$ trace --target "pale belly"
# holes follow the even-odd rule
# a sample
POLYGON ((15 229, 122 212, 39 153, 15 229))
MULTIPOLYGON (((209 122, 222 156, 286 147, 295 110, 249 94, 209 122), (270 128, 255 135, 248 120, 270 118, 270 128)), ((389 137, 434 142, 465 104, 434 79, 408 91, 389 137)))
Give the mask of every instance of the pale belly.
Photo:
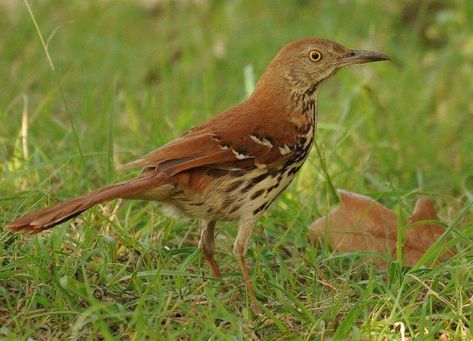
MULTIPOLYGON (((170 197, 165 203, 172 206, 179 211, 187 216, 204 219, 233 221, 241 219, 245 217, 259 217, 270 205, 275 199, 290 183, 294 177, 294 174, 290 175, 282 170, 268 172, 267 170, 254 169, 241 176, 235 176, 230 173, 223 178, 219 178, 209 185, 209 189, 205 192, 197 195, 185 190, 170 197)), ((236 170, 235 173, 241 174, 242 170, 236 170)))

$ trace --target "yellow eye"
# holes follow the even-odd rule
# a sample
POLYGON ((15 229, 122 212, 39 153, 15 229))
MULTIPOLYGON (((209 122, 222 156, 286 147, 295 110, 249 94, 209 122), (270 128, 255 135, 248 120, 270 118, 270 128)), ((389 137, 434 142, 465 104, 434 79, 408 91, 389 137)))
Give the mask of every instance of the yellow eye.
POLYGON ((319 51, 315 50, 314 50, 309 53, 309 59, 314 62, 320 61, 322 57, 322 55, 319 51))

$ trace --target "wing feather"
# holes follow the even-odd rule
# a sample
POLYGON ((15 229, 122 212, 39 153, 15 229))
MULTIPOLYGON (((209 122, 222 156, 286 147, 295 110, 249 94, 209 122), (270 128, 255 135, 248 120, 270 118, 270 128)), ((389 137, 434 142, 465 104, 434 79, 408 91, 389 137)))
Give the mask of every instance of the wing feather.
POLYGON ((205 124, 192 129, 187 132, 182 136, 155 150, 139 159, 123 165, 121 169, 136 168, 154 168, 172 175, 191 169, 202 167, 230 167, 243 169, 250 167, 278 167, 290 158, 296 144, 299 131, 298 126, 293 124, 289 119, 276 121, 271 118, 265 119, 266 113, 239 105, 213 118, 205 124))

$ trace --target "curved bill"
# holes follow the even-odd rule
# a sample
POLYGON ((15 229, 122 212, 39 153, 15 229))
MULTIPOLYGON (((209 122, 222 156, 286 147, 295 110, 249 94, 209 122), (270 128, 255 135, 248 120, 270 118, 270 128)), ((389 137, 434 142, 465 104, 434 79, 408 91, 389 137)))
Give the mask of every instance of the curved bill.
POLYGON ((362 50, 350 50, 350 53, 339 61, 339 66, 342 66, 354 64, 360 64, 373 62, 390 60, 390 57, 384 54, 372 51, 362 50))

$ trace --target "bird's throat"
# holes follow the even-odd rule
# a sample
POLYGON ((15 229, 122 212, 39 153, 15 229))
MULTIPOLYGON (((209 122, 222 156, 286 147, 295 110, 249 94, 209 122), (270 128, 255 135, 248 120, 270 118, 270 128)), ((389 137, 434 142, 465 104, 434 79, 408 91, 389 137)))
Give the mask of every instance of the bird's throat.
POLYGON ((315 117, 317 114, 318 85, 316 84, 307 88, 293 89, 289 101, 291 110, 297 114, 316 118, 315 117))

